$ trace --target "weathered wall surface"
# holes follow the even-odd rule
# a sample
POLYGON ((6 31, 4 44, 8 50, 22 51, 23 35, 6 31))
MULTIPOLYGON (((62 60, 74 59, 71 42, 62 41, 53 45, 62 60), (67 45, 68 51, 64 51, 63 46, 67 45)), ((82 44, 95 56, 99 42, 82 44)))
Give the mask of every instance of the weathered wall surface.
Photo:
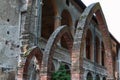
POLYGON ((13 26, 4 24, 0 24, 0 31, 1 29, 0 34, 0 62, 1 66, 9 67, 16 66, 14 65, 18 62, 16 62, 18 57, 19 49, 19 36, 18 31, 19 33, 18 28, 17 26, 13 26))
MULTIPOLYGON (((67 24, 70 28, 71 33, 72 31, 72 35, 74 35, 76 26, 77 28, 78 21, 82 12, 71 2, 69 3, 66 2, 66 0, 55 0, 51 1, 51 5, 48 5, 49 3, 47 4, 47 9, 43 10, 46 14, 48 11, 47 18, 45 14, 44 19, 42 15, 38 16, 37 9, 38 11, 38 7, 36 7, 36 3, 35 1, 32 7, 31 0, 28 2, 27 1, 29 0, 0 0, 0 67, 5 70, 2 70, 0 76, 2 73, 4 77, 5 75, 10 78, 9 79, 9 80, 13 80, 14 77, 15 79, 15 72, 10 73, 9 70, 14 70, 9 68, 14 68, 16 69, 18 61, 20 52, 21 52, 20 47, 21 46, 23 46, 23 52, 27 51, 27 49, 26 45, 30 45, 30 47, 35 46, 33 45, 38 45, 38 41, 37 39, 41 38, 41 35, 38 34, 41 34, 43 30, 46 33, 42 35, 49 34, 50 37, 50 33, 46 32, 48 31, 51 31, 51 33, 55 30, 47 30, 50 27, 45 27, 46 26, 48 26, 52 24, 51 20, 53 20, 53 24, 54 25, 50 26, 51 28, 53 27, 55 29, 62 25, 64 24, 66 25, 67 24), (69 16, 66 17, 70 19, 71 19, 71 23, 67 22, 68 19, 66 19, 62 13, 63 13, 65 9, 69 15, 69 16), (46 19, 46 22, 44 22, 43 21, 42 26, 41 25, 41 23, 35 23, 38 22, 39 22, 38 17, 42 18, 43 20, 46 19), (52 17, 50 14, 50 9, 51 9, 54 8, 52 17), (7 71, 11 74, 7 75, 3 73, 7 71), (46 29, 46 31, 41 28, 40 28, 41 27, 43 27, 46 29), (46 25, 44 27, 43 25, 43 23, 46 25), (40 27, 38 28, 38 24, 40 27), (51 8, 49 7, 52 6, 51 8), (54 2, 55 1, 57 2, 54 2), (72 18, 69 18, 70 17, 72 18), (65 20, 65 23, 64 22, 65 20), (62 23, 63 21, 63 24, 62 23), (11 76, 12 75, 14 76, 11 76)), ((65 62, 64 60, 65 60, 66 60, 66 63, 69 63, 70 65, 70 56, 69 54, 65 59, 63 59, 63 56, 60 61, 61 61, 65 62)), ((100 31, 96 29, 96 32, 100 39, 101 40, 103 39, 101 33, 103 32, 98 32, 100 31)), ((82 60, 81 54, 80 57, 79 57, 75 55, 74 54, 77 64, 80 63, 76 60, 81 58, 82 60)), ((59 55, 61 55, 58 57, 55 56, 57 55, 51 56, 57 58, 59 62, 59 58, 60 57, 63 55, 59 53, 57 56, 59 55)), ((79 54, 81 53, 76 51, 80 49, 75 46, 75 51, 78 55, 79 54)), ((76 72, 79 71, 80 69, 80 65, 76 65, 74 66, 78 66, 78 70, 76 68, 76 72)), ((45 5, 44 1, 43 4, 41 2, 40 4, 43 8, 45 5)), ((67 52, 61 52, 63 51, 62 47, 60 52, 66 54, 67 56, 67 52)), ((79 42, 81 37, 80 37, 76 36, 79 38, 75 40, 79 42)), ((80 30, 78 30, 79 35, 81 36, 82 34, 80 30)), ((79 22, 79 24, 84 24, 81 22, 79 22)), ((88 25, 88 26, 86 27, 93 28, 88 25)), ((111 58, 107 55, 108 57, 106 58, 111 58)), ((89 22, 91 23, 90 24, 95 24, 93 23, 89 22)), ((43 50, 44 52, 44 49, 42 45, 43 50)), ((85 65, 86 67, 89 65, 85 65)), ((77 76, 78 78, 79 80, 79 76, 77 76)), ((81 74, 77 74, 80 75, 81 77, 81 74)), ((90 14, 93 15, 93 13, 90 14)), ((48 41, 44 42, 46 43, 48 41)), ((47 44, 43 45, 45 46, 47 44)), ((47 66, 48 68, 50 67, 48 66, 47 66)), ((23 74, 22 72, 21 76, 23 74)), ((107 32, 109 31, 104 31, 107 32)), ((67 40, 69 39, 64 39, 67 40)), ((107 67, 109 66, 108 64, 107 67)), ((112 68, 111 71, 112 73, 112 68)), ((47 1, 49 0, 45 0, 47 1)), ((41 18, 40 21, 41 22, 41 18)), ((80 29, 82 29, 81 27, 80 29)), ((39 45, 41 45, 40 43, 39 45)), ((81 47, 80 45, 79 47, 81 47)), ((88 64, 90 64, 89 62, 88 64)), ((74 75, 73 77, 75 77, 74 75)), ((0 79, 1 80, 1 76, 0 79)), ((101 18, 100 19, 101 21, 101 18)), ((104 29, 104 26, 103 27, 104 29)), ((57 45, 57 42, 56 43, 57 45)), ((57 48, 56 49, 57 51, 57 48)))
POLYGON ((19 12, 18 14, 19 10, 19 6, 18 1, 20 0, 0 0, 0 18, 5 21, 7 21, 12 25, 18 25, 19 21, 19 12))
POLYGON ((19 45, 20 47, 19 40, 19 20, 20 22, 19 17, 19 5, 17 1, 18 0, 0 0, 0 66, 9 68, 14 66, 18 63, 17 62, 18 55, 17 55, 19 52, 19 45))

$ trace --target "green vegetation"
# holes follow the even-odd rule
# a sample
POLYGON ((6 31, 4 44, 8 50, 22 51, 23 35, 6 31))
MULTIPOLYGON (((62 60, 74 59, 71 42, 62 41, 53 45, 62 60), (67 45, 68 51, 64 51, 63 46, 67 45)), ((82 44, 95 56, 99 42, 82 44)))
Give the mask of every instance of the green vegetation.
POLYGON ((70 80, 70 74, 65 67, 65 65, 61 65, 58 71, 54 72, 52 75, 52 80, 70 80))

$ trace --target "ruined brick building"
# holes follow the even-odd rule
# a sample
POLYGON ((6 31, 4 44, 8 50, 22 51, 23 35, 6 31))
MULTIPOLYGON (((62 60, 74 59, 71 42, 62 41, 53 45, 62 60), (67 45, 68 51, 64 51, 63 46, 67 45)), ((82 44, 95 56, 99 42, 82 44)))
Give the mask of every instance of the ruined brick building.
POLYGON ((0 80, 51 80, 52 76, 52 73, 58 70, 61 64, 64 64, 70 75, 71 80, 118 80, 119 76, 120 68, 120 61, 119 63, 120 55, 120 44, 110 33, 107 26, 103 12, 99 3, 95 3, 88 5, 90 6, 85 6, 81 0, 1 0, 0 3, 0 80))

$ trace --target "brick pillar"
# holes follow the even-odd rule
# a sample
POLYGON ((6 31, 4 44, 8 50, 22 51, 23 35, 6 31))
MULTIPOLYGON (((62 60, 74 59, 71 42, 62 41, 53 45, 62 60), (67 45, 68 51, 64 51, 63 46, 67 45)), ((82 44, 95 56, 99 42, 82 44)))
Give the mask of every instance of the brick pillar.
POLYGON ((41 76, 41 80, 51 80, 51 76, 48 76, 44 74, 42 75, 41 76))
MULTIPOLYGON (((71 80, 83 80, 84 77, 83 76, 84 71, 83 66, 83 58, 78 57, 80 56, 80 51, 79 50, 75 50, 72 54, 73 54, 72 57, 72 61, 71 74, 71 80)), ((82 57, 83 57, 83 56, 82 55, 82 57)))
POLYGON ((105 63, 105 67, 107 68, 107 72, 108 76, 107 74, 107 80, 114 80, 113 71, 113 65, 111 53, 108 51, 104 52, 106 53, 105 56, 105 60, 106 58, 105 63))
POLYGON ((46 69, 49 68, 42 65, 40 73, 40 80, 51 80, 51 72, 46 69))
POLYGON ((18 80, 22 80, 23 74, 23 68, 18 68, 17 79, 18 80))
POLYGON ((83 80, 84 77, 83 76, 84 71, 83 66, 83 59, 84 55, 83 52, 84 46, 83 48, 84 45, 81 38, 82 38, 82 33, 84 32, 80 29, 78 29, 77 28, 76 33, 74 37, 74 40, 72 50, 72 56, 71 57, 72 63, 71 67, 72 65, 71 70, 71 80, 83 80))
POLYGON ((18 66, 17 76, 17 80, 23 80, 23 72, 26 59, 21 59, 21 61, 18 66))
POLYGON ((47 70, 47 67, 44 66, 41 68, 40 75, 40 80, 51 80, 50 72, 49 74, 47 70))

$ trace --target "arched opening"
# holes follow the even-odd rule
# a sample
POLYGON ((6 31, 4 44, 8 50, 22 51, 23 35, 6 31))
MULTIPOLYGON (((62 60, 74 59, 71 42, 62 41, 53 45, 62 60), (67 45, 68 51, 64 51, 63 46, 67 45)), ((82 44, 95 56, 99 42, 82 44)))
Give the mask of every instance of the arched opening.
POLYGON ((72 18, 68 10, 63 10, 61 15, 62 19, 61 20, 61 25, 67 25, 69 27, 73 26, 72 25, 72 18))
POLYGON ((100 79, 99 75, 96 75, 96 79, 94 80, 100 80, 100 79))
POLYGON ((102 43, 102 47, 101 50, 102 48, 101 52, 101 56, 102 60, 101 58, 102 62, 101 60, 102 63, 102 67, 103 66, 106 64, 104 63, 105 59, 105 51, 103 41, 102 43))
POLYGON ((39 80, 38 78, 39 78, 38 74, 39 76, 39 71, 38 62, 35 57, 32 57, 32 58, 28 67, 27 79, 30 80, 34 80, 32 79, 39 80))
POLYGON ((31 51, 27 57, 23 70, 23 80, 30 80, 34 79, 39 80, 40 78, 39 71, 40 73, 42 59, 43 54, 42 53, 39 48, 35 47, 37 48, 35 48, 31 51))
POLYGON ((85 41, 86 39, 86 58, 92 60, 92 34, 90 30, 88 28, 87 32, 86 37, 85 41))
POLYGON ((100 42, 98 37, 96 35, 95 40, 95 48, 94 46, 95 50, 95 56, 94 54, 95 58, 95 62, 99 64, 100 62, 100 52, 99 54, 100 50, 100 42))
POLYGON ((55 16, 57 15, 56 6, 54 5, 54 1, 52 0, 43 0, 44 5, 42 7, 42 22, 41 35, 43 38, 48 39, 53 32, 55 28, 55 16))
MULTIPOLYGON (((61 15, 62 19, 61 20, 61 25, 67 25, 69 28, 72 34, 71 26, 72 28, 72 19, 70 13, 69 14, 68 10, 63 10, 62 14, 61 15)), ((63 48, 67 48, 66 43, 65 45, 65 40, 62 35, 61 42, 60 40, 61 45, 63 48)))
POLYGON ((93 77, 91 73, 90 72, 88 73, 86 78, 88 78, 85 80, 93 80, 93 77))
POLYGON ((81 15, 79 21, 80 23, 82 23, 77 25, 77 29, 75 34, 74 39, 75 42, 73 42, 72 57, 73 61, 72 59, 72 79, 79 80, 83 78, 83 72, 82 74, 83 68, 82 70, 83 66, 83 59, 84 61, 83 56, 84 58, 83 53, 80 54, 81 48, 81 46, 83 46, 84 31, 87 26, 88 28, 88 26, 90 23, 93 16, 94 14, 96 18, 98 23, 98 28, 102 34, 105 50, 105 67, 107 68, 107 78, 114 79, 113 72, 113 65, 112 60, 111 49, 111 45, 109 32, 107 26, 104 16, 99 3, 94 3, 87 7, 81 15), (76 67, 77 66, 78 66, 81 65, 78 69, 76 70, 76 67), (80 71, 76 71, 80 69, 81 73, 78 72, 80 71), (78 50, 78 52, 75 50, 79 49, 80 49, 80 50, 78 50), (107 55, 109 55, 109 59, 108 56, 106 56, 107 55), (79 40, 81 41, 78 41, 79 40), (74 54, 75 53, 77 54, 74 54), (76 55, 78 56, 75 56, 76 55))
POLYGON ((44 72, 42 76, 41 75, 41 80, 50 80, 51 78, 51 68, 52 66, 51 65, 53 58, 54 53, 57 46, 56 45, 63 35, 64 38, 66 38, 65 41, 66 39, 65 43, 66 41, 68 52, 70 53, 69 56, 71 53, 72 49, 72 45, 73 39, 71 33, 68 28, 67 26, 61 26, 57 28, 52 34, 49 39, 45 48, 44 54, 46 55, 43 55, 43 63, 44 67, 43 68, 43 72, 44 72))

